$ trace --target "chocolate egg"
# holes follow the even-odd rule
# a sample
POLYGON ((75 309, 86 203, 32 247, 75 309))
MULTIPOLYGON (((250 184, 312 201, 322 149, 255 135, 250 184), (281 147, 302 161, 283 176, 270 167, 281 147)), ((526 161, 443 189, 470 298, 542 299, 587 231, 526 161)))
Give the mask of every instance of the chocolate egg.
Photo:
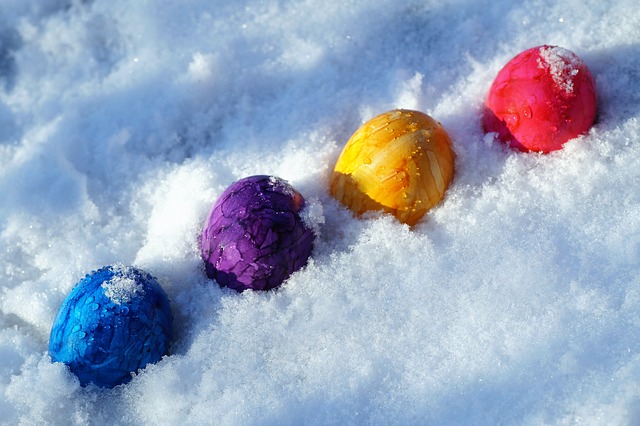
POLYGON ((595 85, 592 75, 582 60, 572 52, 561 47, 544 45, 526 50, 513 58, 501 69, 491 87, 485 103, 485 113, 483 119, 483 127, 486 132, 496 132, 498 139, 522 151, 550 152, 562 148, 563 144, 579 135, 587 132, 595 120, 597 99, 595 85))
POLYGON ((155 278, 142 270, 120 264, 116 264, 102 268, 87 275, 75 286, 62 305, 53 324, 50 336, 49 351, 52 361, 65 363, 84 386, 92 383, 100 387, 110 388, 130 381, 133 374, 148 364, 157 362, 166 354, 171 341, 173 318, 168 298, 155 278))
POLYGON ((204 261, 207 275, 221 286, 231 288, 239 292, 249 289, 254 290, 267 290, 278 287, 294 272, 305 266, 312 252, 315 235, 300 215, 305 203, 303 196, 284 180, 274 176, 257 175, 244 178, 233 183, 223 192, 213 206, 206 221, 200 240, 201 255, 204 261))
POLYGON ((352 136, 345 146, 335 166, 330 183, 330 192, 340 202, 359 215, 367 211, 381 210, 393 214, 398 220, 409 225, 415 225, 428 210, 441 201, 454 175, 454 154, 449 136, 440 123, 422 112, 398 109, 381 114, 362 125, 352 136))

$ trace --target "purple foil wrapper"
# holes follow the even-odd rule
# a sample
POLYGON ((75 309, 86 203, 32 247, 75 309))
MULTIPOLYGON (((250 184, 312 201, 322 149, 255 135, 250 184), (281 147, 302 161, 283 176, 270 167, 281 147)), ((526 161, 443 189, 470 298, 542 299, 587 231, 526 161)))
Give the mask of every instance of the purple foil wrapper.
POLYGON ((277 287, 293 273, 305 265, 312 251, 314 239, 314 233, 303 221, 299 213, 304 205, 304 198, 287 182, 279 178, 270 176, 251 176, 235 182, 224 191, 213 206, 203 230, 200 242, 201 253, 205 264, 207 276, 223 287, 229 287, 240 292, 247 289, 260 290, 267 290, 277 287))

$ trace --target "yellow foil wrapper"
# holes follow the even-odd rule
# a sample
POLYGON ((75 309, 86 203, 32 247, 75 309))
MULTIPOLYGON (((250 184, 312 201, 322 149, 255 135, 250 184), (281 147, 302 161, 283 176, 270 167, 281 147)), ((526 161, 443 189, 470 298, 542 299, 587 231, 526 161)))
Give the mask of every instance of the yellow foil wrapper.
POLYGON ((392 110, 376 117, 365 123, 354 133, 345 146, 335 166, 330 183, 330 192, 338 200, 358 215, 368 211, 382 210, 392 214, 402 222, 412 226, 418 222, 428 210, 441 201, 454 175, 454 154, 449 136, 439 122, 421 112, 409 110, 392 110))

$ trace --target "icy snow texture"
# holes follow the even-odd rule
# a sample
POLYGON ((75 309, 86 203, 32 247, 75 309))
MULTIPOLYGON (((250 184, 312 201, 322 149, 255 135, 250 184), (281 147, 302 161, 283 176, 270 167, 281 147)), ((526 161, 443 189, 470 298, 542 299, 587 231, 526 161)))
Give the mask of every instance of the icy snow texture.
POLYGON ((570 51, 558 46, 544 46, 539 49, 540 57, 539 64, 540 68, 549 67, 549 71, 556 85, 567 93, 572 93, 574 88, 574 77, 579 73, 579 69, 582 64, 579 58, 570 51))
POLYGON ((542 0, 534 2, 455 0, 362 0, 244 1, 4 0, 0 8, 0 423, 105 424, 408 424, 640 424, 640 73, 640 17, 635 0, 542 0), (173 354, 134 378, 128 385, 107 391, 83 390, 63 366, 50 363, 46 351, 48 334, 56 311, 79 275, 115 261, 139 266, 159 278, 172 302, 175 317, 173 354), (272 174, 286 179, 308 199, 318 199, 324 219, 311 262, 275 292, 238 294, 215 286, 204 276, 196 239, 211 204, 229 183, 251 174, 272 174), (328 175, 343 145, 363 121, 392 108, 420 109, 440 121, 451 135, 457 156, 457 175, 444 201, 411 231, 386 215, 355 219, 327 194, 328 175), (589 133, 548 156, 513 152, 485 137, 480 128, 481 105, 496 73, 514 54, 540 44, 559 45, 576 53, 592 71, 599 91, 599 120, 589 133))
POLYGON ((111 269, 118 275, 114 275, 111 279, 106 281, 100 286, 104 288, 104 293, 111 301, 117 305, 130 302, 133 297, 144 294, 144 290, 143 285, 137 282, 134 276, 129 273, 129 268, 121 263, 115 263, 111 269))

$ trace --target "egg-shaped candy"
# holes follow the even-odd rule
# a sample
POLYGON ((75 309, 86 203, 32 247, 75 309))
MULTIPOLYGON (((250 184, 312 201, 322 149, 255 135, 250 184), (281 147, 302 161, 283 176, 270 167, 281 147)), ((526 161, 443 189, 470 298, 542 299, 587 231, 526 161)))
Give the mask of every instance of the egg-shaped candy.
POLYGON ((367 211, 383 210, 394 215, 398 220, 409 225, 414 225, 424 216, 426 212, 442 200, 447 189, 454 176, 454 154, 449 136, 441 124, 426 114, 416 111, 399 109, 384 113, 363 124, 349 139, 337 161, 330 181, 330 192, 339 201, 357 214, 361 214, 367 211))
POLYGON ((64 301, 53 324, 50 336, 49 351, 52 361, 65 363, 77 377, 83 386, 92 383, 100 387, 110 388, 131 380, 133 374, 148 364, 157 362, 166 354, 171 340, 173 318, 168 298, 156 279, 142 270, 117 263, 92 272, 79 281, 64 301))
POLYGON ((260 175, 243 178, 230 185, 219 197, 210 211, 200 239, 201 254, 204 261, 207 276, 223 287, 229 287, 240 292, 248 289, 257 290, 267 290, 280 286, 291 274, 304 266, 311 254, 315 236, 310 226, 306 224, 300 214, 305 202, 303 197, 287 182, 277 177, 260 175))
POLYGON ((483 125, 485 132, 495 132, 500 140, 521 151, 549 152, 561 149, 564 143, 588 131, 594 122, 597 110, 597 97, 594 79, 584 62, 572 52, 561 47, 544 45, 526 50, 513 58, 501 69, 491 87, 485 103, 483 125))

